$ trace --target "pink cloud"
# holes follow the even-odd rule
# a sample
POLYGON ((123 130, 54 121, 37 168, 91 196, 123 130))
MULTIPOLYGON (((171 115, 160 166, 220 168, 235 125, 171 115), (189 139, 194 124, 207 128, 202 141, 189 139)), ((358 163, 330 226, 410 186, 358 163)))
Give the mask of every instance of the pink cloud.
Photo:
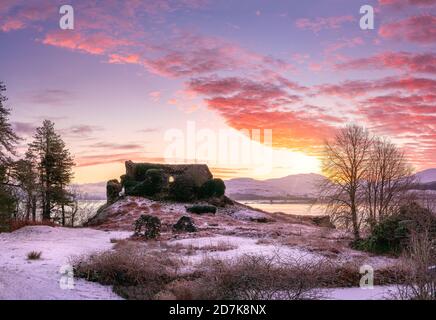
POLYGON ((49 1, 45 0, 35 3, 30 1, 26 2, 22 1, 12 1, 2 0, 0 7, 0 30, 4 32, 8 32, 23 29, 27 27, 34 27, 39 22, 47 20, 52 17, 57 17, 56 14, 57 6, 49 1))
POLYGON ((381 6, 388 6, 393 7, 399 9, 403 8, 407 6, 421 6, 425 7, 428 6, 432 6, 436 4, 436 0, 380 0, 378 1, 381 6))
POLYGON ((418 166, 436 166, 436 160, 434 156, 436 153, 436 136, 434 128, 436 127, 436 96, 433 89, 428 89, 428 92, 421 95, 407 95, 405 92, 401 93, 394 93, 381 96, 371 97, 360 102, 359 105, 359 112, 366 117, 368 122, 374 130, 391 136, 400 138, 407 141, 404 146, 406 154, 413 163, 418 166))
POLYGON ((335 42, 328 44, 324 51, 326 54, 330 54, 341 49, 346 48, 353 48, 365 44, 365 41, 360 37, 354 37, 350 39, 341 39, 335 42))
POLYGON ((399 77, 387 77, 380 79, 371 81, 367 80, 350 80, 337 84, 331 84, 321 85, 316 87, 317 94, 336 96, 347 98, 357 97, 366 95, 372 92, 391 90, 404 90, 407 92, 419 92, 431 90, 436 90, 436 80, 423 78, 409 77, 397 78, 399 77))
MULTIPOLYGON (((143 28, 144 13, 152 15, 151 20, 166 13, 188 9, 198 9, 208 4, 206 0, 167 0, 145 1, 105 1, 104 7, 92 2, 79 2, 75 8, 81 14, 76 16, 76 29, 72 31, 52 31, 45 34, 42 38, 42 43, 49 45, 95 55, 106 55, 108 63, 126 63, 137 64, 145 68, 150 72, 170 78, 194 76, 221 71, 231 71, 244 68, 255 71, 261 71, 269 69, 292 70, 293 66, 282 60, 266 55, 258 54, 245 49, 238 44, 223 39, 219 37, 203 36, 191 31, 181 31, 174 27, 162 38, 154 37, 143 28), (113 18, 113 12, 117 12, 117 19, 113 18)), ((41 5, 35 6, 29 5, 23 1, 19 1, 15 4, 3 5, 0 17, 14 17, 9 20, 5 19, 0 28, 7 31, 29 27, 28 22, 45 21, 51 17, 58 18, 57 7, 52 2, 44 0, 44 6, 50 6, 50 10, 41 9, 41 5), (15 16, 10 13, 16 11, 20 13, 15 16)), ((42 24, 39 29, 43 32, 44 28, 42 24)))
POLYGON ((90 35, 85 35, 75 31, 59 31, 48 33, 42 41, 45 44, 68 49, 82 51, 87 53, 100 55, 112 50, 116 49, 122 46, 126 46, 130 44, 129 40, 119 39, 106 35, 102 33, 98 33, 90 35))
POLYGON ((396 40, 413 42, 423 44, 431 44, 436 42, 436 28, 434 27, 436 24, 436 17, 432 15, 422 15, 420 16, 415 16, 394 22, 382 25, 379 31, 379 35, 384 38, 396 40))
POLYGON ((111 54, 110 53, 108 62, 111 63, 125 63, 136 64, 140 63, 140 56, 137 54, 122 55, 118 54, 111 54))
POLYGON ((381 69, 385 68, 402 70, 406 70, 410 72, 423 73, 436 74, 436 53, 418 53, 396 52, 384 52, 379 54, 378 54, 371 57, 351 60, 343 63, 337 64, 336 68, 340 70, 359 69, 381 69))

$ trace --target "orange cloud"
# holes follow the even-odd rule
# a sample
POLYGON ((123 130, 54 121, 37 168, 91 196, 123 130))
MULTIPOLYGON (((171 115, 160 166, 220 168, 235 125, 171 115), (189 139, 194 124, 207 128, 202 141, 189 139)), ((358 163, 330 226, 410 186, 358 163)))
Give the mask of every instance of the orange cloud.
POLYGON ((330 124, 341 120, 337 117, 312 113, 308 111, 294 110, 289 108, 302 100, 300 96, 288 92, 288 88, 282 82, 265 82, 236 77, 221 78, 215 77, 200 78, 191 80, 188 86, 189 90, 207 96, 205 100, 209 108, 219 113, 231 127, 239 130, 246 129, 273 129, 273 146, 308 151, 314 153, 321 145, 325 137, 333 133, 334 127, 330 124))

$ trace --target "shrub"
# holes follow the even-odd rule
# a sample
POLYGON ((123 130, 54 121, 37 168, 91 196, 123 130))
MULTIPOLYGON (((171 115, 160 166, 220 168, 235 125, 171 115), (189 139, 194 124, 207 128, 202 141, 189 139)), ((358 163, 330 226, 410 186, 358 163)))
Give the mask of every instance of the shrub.
POLYGON ((94 281, 106 285, 113 285, 113 288, 116 293, 127 299, 153 299, 157 293, 161 291, 168 284, 176 279, 180 262, 171 255, 167 254, 163 255, 155 251, 153 252, 133 244, 134 245, 125 245, 119 249, 76 258, 72 261, 75 275, 90 281, 94 281))
POLYGON ((30 260, 39 260, 41 258, 42 252, 41 252, 32 251, 27 254, 27 259, 30 260))
POLYGON ((154 239, 158 237, 160 233, 161 223, 160 219, 154 216, 148 215, 141 215, 135 222, 135 231, 134 235, 138 237, 141 237, 148 240, 149 239, 154 239))
POLYGON ((197 227, 195 226, 194 222, 190 217, 186 216, 182 216, 177 222, 177 223, 173 225, 173 230, 177 232, 195 232, 197 231, 197 227))
POLYGON ((180 176, 175 177, 174 181, 170 185, 170 190, 169 190, 171 198, 176 201, 187 202, 191 201, 195 199, 197 195, 197 190, 193 177, 180 175, 180 176))
POLYGON ((355 248, 376 253, 386 254, 387 253, 397 255, 401 254, 407 246, 410 240, 410 236, 412 231, 420 233, 426 230, 432 230, 431 235, 436 238, 436 217, 428 210, 419 206, 418 204, 413 203, 406 206, 402 206, 398 214, 386 218, 376 225, 371 232, 371 234, 368 238, 357 241, 352 244, 355 248))
POLYGON ((111 251, 96 254, 77 258, 72 262, 76 276, 107 285, 112 285, 116 293, 127 299, 181 299, 185 300, 246 299, 285 299, 289 300, 300 299, 313 299, 320 296, 318 288, 320 278, 325 274, 324 262, 304 263, 295 260, 284 262, 277 257, 251 256, 245 256, 226 261, 214 260, 206 260, 194 271, 180 273, 181 261, 175 259, 173 253, 167 252, 162 255, 160 251, 152 250, 147 247, 141 247, 131 242, 111 251))
POLYGON ((390 253, 395 254, 399 254, 402 250, 407 242, 408 232, 406 225, 400 217, 396 216, 394 217, 390 217, 375 226, 371 234, 368 238, 356 241, 352 244, 354 248, 362 250, 382 254, 390 253))
POLYGON ((397 292, 394 297, 404 300, 436 300, 436 239, 428 230, 420 233, 412 232, 410 239, 410 242, 402 257, 403 268, 411 271, 406 274, 405 278, 397 288, 397 292))
POLYGON ((225 188, 226 188, 223 180, 221 179, 213 179, 206 181, 201 187, 200 192, 201 196, 205 198, 216 197, 220 197, 224 195, 225 193, 225 188))
POLYGON ((217 210, 218 209, 214 206, 208 205, 192 205, 194 206, 186 207, 186 209, 187 211, 192 213, 199 214, 207 213, 211 213, 215 214, 217 210))
POLYGON ((281 299, 290 300, 319 298, 320 294, 317 288, 320 275, 323 269, 321 263, 304 263, 292 259, 285 261, 277 257, 273 257, 247 255, 231 260, 204 260, 202 267, 203 272, 200 276, 189 281, 179 282, 168 289, 178 299, 187 298, 191 299, 224 300, 262 300, 281 299))

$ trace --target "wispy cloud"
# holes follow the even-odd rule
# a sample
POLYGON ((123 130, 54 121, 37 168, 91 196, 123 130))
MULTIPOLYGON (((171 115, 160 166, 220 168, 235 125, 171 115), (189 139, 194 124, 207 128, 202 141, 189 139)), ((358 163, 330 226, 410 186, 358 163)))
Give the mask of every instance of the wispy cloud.
POLYGON ((414 73, 419 73, 436 74, 436 53, 429 52, 425 53, 394 52, 393 52, 389 51, 390 52, 385 52, 369 57, 357 59, 353 59, 343 63, 336 64, 336 68, 340 70, 361 69, 377 69, 379 70, 384 68, 389 69, 394 69, 402 71, 408 71, 414 73))
POLYGON ((67 90, 61 89, 47 89, 43 90, 30 92, 25 92, 23 95, 25 102, 56 107, 57 106, 62 106, 70 104, 76 97, 75 93, 67 90))
POLYGON ((305 30, 310 30, 316 33, 320 32, 321 30, 336 29, 341 28, 343 24, 349 23, 355 21, 355 18, 351 15, 343 15, 345 16, 318 17, 313 19, 309 18, 301 18, 296 20, 295 25, 299 28, 305 30))

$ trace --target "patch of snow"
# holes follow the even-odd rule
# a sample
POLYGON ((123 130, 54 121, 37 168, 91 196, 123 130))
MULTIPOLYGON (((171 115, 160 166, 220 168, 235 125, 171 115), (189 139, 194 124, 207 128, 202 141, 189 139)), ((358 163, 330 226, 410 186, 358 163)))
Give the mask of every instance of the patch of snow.
POLYGON ((23 228, 11 233, 0 233, 0 299, 53 299, 72 300, 95 299, 120 299, 109 287, 79 279, 74 279, 75 284, 74 289, 61 289, 59 282, 62 276, 60 272, 61 267, 67 265, 71 257, 111 249, 113 245, 109 240, 113 238, 122 239, 130 236, 130 232, 123 232, 115 231, 107 232, 85 228, 78 228, 74 229, 68 228, 41 226, 32 226, 23 228), (27 261, 27 254, 32 251, 42 252, 40 260, 27 261))
POLYGON ((222 243, 229 244, 236 247, 234 249, 223 251, 203 251, 199 254, 186 257, 191 263, 195 264, 201 262, 204 258, 227 259, 233 259, 245 255, 261 255, 271 257, 276 255, 285 259, 291 259, 296 261, 305 262, 312 261, 318 259, 323 259, 320 255, 313 253, 301 248, 257 243, 258 239, 234 236, 211 236, 213 237, 190 238, 186 239, 174 240, 168 242, 169 245, 181 244, 186 246, 203 247, 218 245, 222 243))
POLYGON ((333 300, 388 300, 392 299, 396 291, 396 287, 392 285, 387 286, 375 286, 371 289, 369 288, 364 289, 359 287, 345 288, 321 289, 321 293, 326 299, 333 300))

